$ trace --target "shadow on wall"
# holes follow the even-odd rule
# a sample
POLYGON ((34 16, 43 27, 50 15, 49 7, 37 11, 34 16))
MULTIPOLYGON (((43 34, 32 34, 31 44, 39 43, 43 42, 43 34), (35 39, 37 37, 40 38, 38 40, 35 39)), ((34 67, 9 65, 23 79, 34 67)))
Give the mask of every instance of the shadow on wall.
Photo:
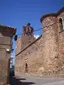
POLYGON ((22 82, 22 80, 27 80, 24 78, 20 78, 18 79, 14 77, 11 77, 10 81, 10 85, 29 85, 33 84, 32 85, 36 83, 33 82, 22 82), (21 81, 20 82, 20 80, 21 80, 21 81))

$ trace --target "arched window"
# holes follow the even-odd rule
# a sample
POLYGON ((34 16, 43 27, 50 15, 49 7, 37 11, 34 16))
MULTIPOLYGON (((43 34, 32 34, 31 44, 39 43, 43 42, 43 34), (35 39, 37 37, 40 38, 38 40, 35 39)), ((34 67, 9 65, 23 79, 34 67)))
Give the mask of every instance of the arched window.
POLYGON ((25 72, 28 72, 28 65, 29 64, 25 63, 25 72))
POLYGON ((59 19, 58 30, 59 32, 63 31, 63 25, 62 18, 59 19))
POLYGON ((61 17, 59 20, 60 28, 62 31, 63 29, 63 25, 61 17))

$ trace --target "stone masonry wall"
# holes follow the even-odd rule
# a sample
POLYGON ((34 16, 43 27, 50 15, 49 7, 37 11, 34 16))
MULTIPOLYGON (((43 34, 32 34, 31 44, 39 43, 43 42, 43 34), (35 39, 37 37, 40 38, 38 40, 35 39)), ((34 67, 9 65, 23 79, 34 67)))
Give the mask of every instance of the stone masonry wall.
POLYGON ((0 35, 0 85, 5 83, 5 85, 6 85, 7 81, 7 78, 9 78, 9 69, 11 69, 7 66, 9 65, 10 53, 7 52, 7 49, 11 49, 11 41, 10 37, 1 36, 3 37, 1 37, 0 35))
POLYGON ((54 16, 52 16, 48 17, 50 16, 46 17, 42 22, 43 26, 43 34, 45 38, 44 41, 45 41, 44 44, 44 49, 43 47, 44 51, 43 56, 45 57, 45 61, 44 59, 45 64, 46 72, 51 74, 52 73, 56 71, 57 63, 58 49, 58 31, 57 27, 58 29, 57 24, 57 18, 54 16))
MULTIPOLYGON (((16 56, 16 60, 15 64, 16 62, 15 71, 16 73, 19 72, 21 73, 22 71, 24 74, 25 70, 25 64, 27 61, 29 69, 28 71, 31 72, 37 72, 38 68, 37 69, 38 64, 36 64, 36 67, 34 67, 34 64, 39 62, 36 60, 39 60, 40 57, 41 59, 42 55, 41 52, 42 54, 42 48, 43 46, 42 41, 43 43, 42 38, 43 37, 39 38, 39 40, 34 43, 29 47, 27 48, 28 49, 23 51, 23 52, 16 56), (36 62, 35 63, 35 61, 36 61, 36 62)), ((41 62, 42 62, 42 61, 41 60, 41 62)))
POLYGON ((16 49, 17 47, 16 51, 16 55, 17 54, 23 49, 27 46, 32 42, 36 39, 35 38, 31 36, 22 35, 17 39, 16 44, 16 49))
MULTIPOLYGON (((60 74, 64 74, 64 31, 63 31, 59 33, 58 32, 58 37, 59 47, 58 51, 59 51, 58 61, 59 69, 60 67, 59 72, 60 74)), ((63 18, 64 14, 64 12, 63 12, 57 17, 59 21, 59 18, 63 18)))
POLYGON ((21 48, 21 36, 19 37, 18 38, 16 42, 16 54, 20 52, 21 48))
POLYGON ((22 73, 20 72, 25 72, 25 62, 29 63, 28 64, 29 69, 28 67, 29 74, 30 73, 35 73, 42 74, 42 72, 45 73, 54 73, 52 72, 57 71, 55 70, 57 65, 56 62, 57 62, 56 58, 58 55, 58 41, 57 37, 58 39, 57 33, 58 35, 58 30, 56 29, 57 27, 57 23, 54 22, 57 21, 56 17, 47 17, 43 22, 43 34, 41 38, 36 42, 28 48, 21 53, 16 57, 16 68, 15 69, 17 70, 15 70, 18 74, 18 72, 22 73), (50 23, 45 23, 48 22, 50 23))
POLYGON ((64 42, 63 38, 64 36, 64 32, 59 33, 58 30, 58 18, 59 16, 63 15, 61 13, 57 18, 57 16, 54 15, 53 17, 52 15, 44 18, 42 22, 43 29, 43 33, 41 38, 40 38, 35 42, 31 45, 29 46, 24 50, 17 55, 16 56, 16 60, 15 64, 16 62, 15 70, 16 74, 21 73, 25 73, 25 63, 29 64, 28 65, 28 73, 31 73, 41 75, 39 74, 46 75, 50 75, 57 76, 61 74, 62 73, 63 75, 64 71, 63 72, 64 68, 64 57, 63 59, 64 55, 64 42))

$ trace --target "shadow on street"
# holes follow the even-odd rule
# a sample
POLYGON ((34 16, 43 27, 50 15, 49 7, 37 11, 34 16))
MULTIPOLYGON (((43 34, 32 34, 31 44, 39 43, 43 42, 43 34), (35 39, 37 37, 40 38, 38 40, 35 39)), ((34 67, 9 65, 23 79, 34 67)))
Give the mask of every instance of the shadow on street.
POLYGON ((10 80, 10 85, 27 85, 36 84, 33 82, 22 82, 22 80, 27 80, 24 78, 19 78, 11 77, 10 80), (20 82, 20 80, 21 80, 21 81, 20 82))

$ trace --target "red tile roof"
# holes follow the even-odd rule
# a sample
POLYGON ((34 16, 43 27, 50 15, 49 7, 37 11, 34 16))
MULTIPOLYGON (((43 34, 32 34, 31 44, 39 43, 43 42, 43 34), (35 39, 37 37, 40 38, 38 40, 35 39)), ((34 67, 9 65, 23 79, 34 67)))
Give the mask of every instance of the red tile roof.
POLYGON ((13 35, 15 35, 16 31, 16 29, 8 26, 0 25, 0 30, 2 30, 6 32, 9 32, 13 35))

